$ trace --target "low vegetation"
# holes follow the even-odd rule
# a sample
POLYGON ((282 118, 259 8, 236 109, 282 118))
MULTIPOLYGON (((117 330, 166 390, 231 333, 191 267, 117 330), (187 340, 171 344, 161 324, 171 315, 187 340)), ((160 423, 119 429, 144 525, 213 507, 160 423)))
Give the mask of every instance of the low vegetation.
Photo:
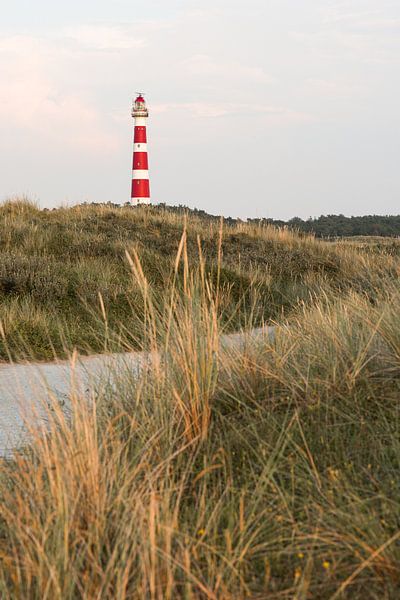
POLYGON ((347 217, 343 215, 321 215, 320 217, 304 220, 297 217, 293 218, 286 222, 272 219, 253 219, 252 222, 259 223, 268 223, 279 227, 286 226, 308 233, 312 233, 319 237, 328 238, 362 236, 376 236, 400 239, 400 215, 386 215, 388 216, 375 215, 357 216, 347 217))
POLYGON ((143 307, 139 289, 132 280, 125 252, 138 251, 145 274, 160 299, 164 296, 172 275, 176 253, 184 228, 187 234, 187 253, 192 264, 197 264, 199 244, 210 276, 225 292, 225 305, 221 306, 225 329, 236 329, 244 325, 251 311, 254 323, 282 320, 322 293, 340 292, 350 288, 372 293, 382 276, 395 277, 396 252, 387 252, 387 247, 374 244, 375 250, 341 244, 326 244, 309 235, 299 235, 287 229, 277 229, 268 224, 260 225, 230 221, 223 225, 222 248, 219 255, 220 222, 195 213, 171 210, 165 207, 136 208, 107 205, 40 210, 33 204, 23 199, 3 203, 0 208, 0 359, 51 359, 56 356, 68 356, 75 349, 82 353, 119 350, 125 346, 125 333, 129 331, 129 348, 139 335, 143 307), (106 349, 103 342, 106 328, 109 334, 106 349), (257 307, 253 301, 255 289, 258 293, 257 307))
MULTIPOLYGON (((0 596, 5 598, 70 600, 81 599, 213 599, 394 599, 400 595, 400 443, 399 426, 400 358, 400 309, 399 262, 395 256, 346 245, 330 245, 286 231, 235 224, 222 232, 189 215, 184 219, 163 211, 81 207, 44 213, 23 205, 12 221, 30 234, 21 236, 19 252, 10 227, 8 252, 22 261, 42 257, 45 265, 62 265, 66 282, 80 268, 89 281, 76 295, 92 318, 93 338, 107 350, 117 337, 125 348, 146 348, 152 357, 137 377, 127 370, 119 373, 113 388, 102 382, 88 400, 74 394, 67 416, 56 402, 48 409, 48 433, 45 437, 32 429, 32 444, 0 464, 0 596), (220 333, 238 324, 251 325, 264 317, 279 320, 275 340, 248 338, 237 347, 220 345, 220 333), (112 280, 118 283, 123 273, 124 322, 112 317, 112 280), (59 244, 69 236, 70 244, 63 257, 59 244), (91 260, 98 260, 95 279, 92 269, 91 260)), ((51 303, 37 291, 4 299, 8 310, 40 311, 45 322, 51 303)), ((67 302, 63 294, 52 315, 68 331, 67 302)), ((6 206, 2 218, 18 208, 6 206)))

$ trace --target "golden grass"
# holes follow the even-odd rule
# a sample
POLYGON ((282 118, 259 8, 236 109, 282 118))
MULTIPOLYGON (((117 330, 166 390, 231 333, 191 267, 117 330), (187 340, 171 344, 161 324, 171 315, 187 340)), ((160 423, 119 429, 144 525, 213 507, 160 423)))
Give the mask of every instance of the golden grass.
POLYGON ((173 278, 161 304, 134 251, 129 257, 134 283, 141 291, 144 308, 142 344, 153 353, 138 378, 127 370, 119 375, 114 388, 101 388, 87 400, 74 393, 71 399, 71 415, 66 416, 56 401, 49 412, 48 434, 32 431, 31 446, 0 465, 0 595, 5 598, 68 600, 83 599, 171 599, 358 598, 395 599, 400 591, 399 513, 400 495, 397 480, 400 454, 398 408, 400 369, 399 284, 382 279, 372 301, 362 291, 322 296, 293 316, 290 324, 279 329, 275 341, 249 339, 238 347, 219 345, 222 323, 219 308, 229 290, 221 289, 207 273, 203 253, 194 267, 189 262, 185 233, 178 248, 173 278))

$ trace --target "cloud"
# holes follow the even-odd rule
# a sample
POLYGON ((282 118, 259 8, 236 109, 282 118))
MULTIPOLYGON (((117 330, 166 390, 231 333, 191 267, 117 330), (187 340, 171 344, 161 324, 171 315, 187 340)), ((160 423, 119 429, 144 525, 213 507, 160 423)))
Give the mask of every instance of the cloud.
POLYGON ((93 25, 83 25, 77 27, 65 29, 62 33, 63 38, 74 42, 83 48, 97 51, 112 50, 125 50, 138 48, 146 45, 146 40, 139 36, 138 31, 134 28, 123 26, 93 25))
POLYGON ((349 11, 350 6, 347 1, 346 4, 326 7, 321 10, 322 20, 322 24, 329 24, 338 23, 342 25, 353 24, 363 20, 376 17, 377 14, 379 14, 379 10, 375 9, 360 11, 349 11))
POLYGON ((64 42, 72 42, 82 49, 97 51, 114 51, 133 50, 139 48, 147 47, 152 36, 157 34, 161 31, 170 29, 173 25, 173 22, 164 20, 149 20, 145 21, 135 21, 130 23, 102 24, 83 24, 72 27, 65 28, 58 32, 55 36, 64 42))
POLYGON ((372 18, 368 19, 361 19, 355 24, 361 29, 377 31, 384 31, 393 30, 395 33, 400 27, 400 18, 372 18))
POLYGON ((354 98, 354 95, 358 93, 364 93, 368 90, 368 86, 360 84, 354 81, 332 79, 316 78, 309 78, 305 80, 305 86, 312 88, 313 92, 331 97, 354 98))
POLYGON ((321 22, 325 25, 332 25, 336 24, 343 28, 355 31, 377 31, 396 29, 400 28, 400 16, 387 17, 387 11, 377 8, 369 10, 348 12, 347 3, 345 7, 330 7, 322 11, 323 18, 321 22))
MULTIPOLYGON (((379 35, 375 32, 346 31, 339 29, 327 29, 313 32, 292 32, 290 36, 303 46, 318 52, 319 58, 325 58, 341 60, 355 61, 367 64, 392 64, 400 62, 399 53, 394 51, 393 44, 389 43, 387 36, 379 35)), ((391 39, 397 41, 395 35, 391 39)))
POLYGON ((318 11, 319 18, 313 22, 313 28, 305 28, 290 35, 306 47, 317 50, 322 57, 334 58, 372 64, 393 64, 399 62, 399 46, 400 10, 384 0, 379 5, 373 4, 367 0, 361 3, 350 0, 344 2, 336 2, 318 11), (356 10, 361 5, 365 6, 365 10, 356 10))
POLYGON ((245 65, 235 61, 221 61, 209 55, 203 54, 196 54, 182 61, 181 65, 184 72, 191 76, 204 76, 227 79, 237 79, 256 82, 257 83, 273 83, 274 79, 260 66, 253 66, 245 65))
POLYGON ((28 137, 34 137, 39 145, 40 141, 52 139, 52 143, 64 144, 83 151, 98 152, 109 151, 116 147, 116 138, 104 128, 101 115, 96 108, 76 91, 67 91, 53 79, 49 73, 49 63, 60 50, 50 40, 28 36, 11 36, 0 38, 0 123, 5 127, 13 126, 24 131, 28 137))
POLYGON ((190 103, 176 103, 156 104, 152 106, 152 111, 156 114, 160 114, 172 111, 183 111, 195 118, 216 118, 232 116, 247 115, 262 116, 266 117, 272 121, 308 121, 314 118, 309 114, 294 111, 285 107, 280 107, 254 103, 210 103, 192 102, 190 103))

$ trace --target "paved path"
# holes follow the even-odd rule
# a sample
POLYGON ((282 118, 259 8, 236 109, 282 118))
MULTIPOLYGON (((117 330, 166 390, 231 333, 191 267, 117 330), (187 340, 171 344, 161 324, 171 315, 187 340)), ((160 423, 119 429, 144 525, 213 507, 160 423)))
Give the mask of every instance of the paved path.
MULTIPOLYGON (((0 455, 6 456, 16 447, 27 440, 27 433, 24 426, 26 420, 38 419, 44 421, 46 412, 46 404, 55 396, 63 402, 67 400, 73 388, 83 394, 86 393, 103 380, 108 381, 123 367, 138 372, 146 356, 143 352, 106 355, 97 355, 86 357, 79 357, 73 366, 70 361, 62 361, 55 363, 0 364, 0 455)), ((222 336, 221 343, 226 346, 239 347, 249 339, 256 339, 266 335, 272 340, 274 333, 274 327, 253 330, 250 334, 238 333, 222 336)))

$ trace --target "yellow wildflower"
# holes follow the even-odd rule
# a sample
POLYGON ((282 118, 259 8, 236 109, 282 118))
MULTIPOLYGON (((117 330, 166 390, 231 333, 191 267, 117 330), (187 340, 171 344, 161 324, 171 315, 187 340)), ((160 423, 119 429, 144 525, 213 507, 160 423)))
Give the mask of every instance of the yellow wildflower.
POLYGON ((199 529, 197 533, 198 536, 202 536, 205 535, 206 531, 205 533, 205 529, 199 529))
POLYGON ((324 561, 323 561, 322 565, 325 570, 328 570, 330 567, 330 562, 326 560, 324 561))
POLYGON ((333 481, 337 481, 340 475, 340 473, 339 469, 335 469, 331 467, 328 467, 328 475, 332 482, 333 481))

